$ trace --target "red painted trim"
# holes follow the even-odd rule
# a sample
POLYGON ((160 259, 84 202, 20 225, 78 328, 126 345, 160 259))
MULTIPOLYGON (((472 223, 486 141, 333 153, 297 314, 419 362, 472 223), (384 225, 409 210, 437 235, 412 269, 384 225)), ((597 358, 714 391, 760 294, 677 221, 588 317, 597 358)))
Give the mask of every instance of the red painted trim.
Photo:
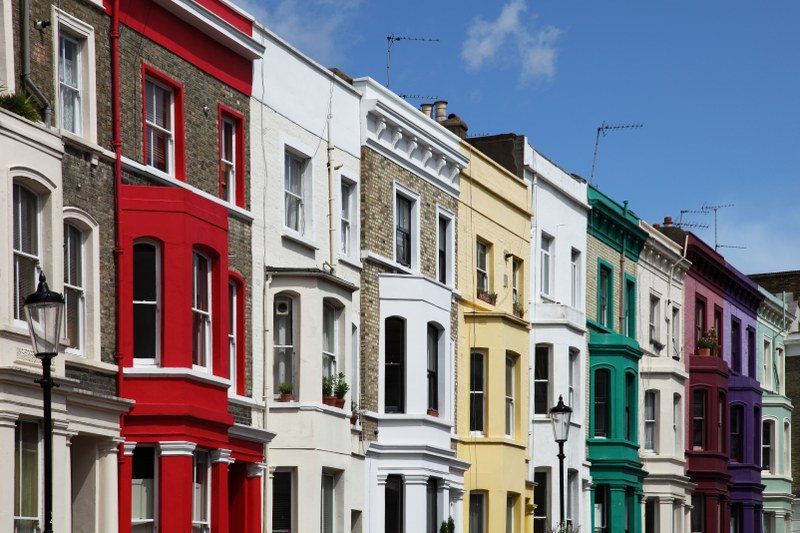
POLYGON ((174 129, 173 133, 174 149, 174 177, 182 181, 186 181, 185 162, 185 140, 184 85, 151 66, 142 62, 142 80, 141 84, 142 102, 142 159, 145 164, 147 160, 146 153, 146 79, 149 78, 171 89, 173 93, 173 115, 174 129))
POLYGON ((235 132, 237 141, 235 147, 236 151, 234 155, 235 159, 236 177, 236 192, 235 205, 245 208, 245 167, 247 163, 245 156, 245 116, 233 109, 220 103, 218 106, 218 132, 220 161, 219 166, 219 196, 222 196, 223 169, 221 160, 222 148, 222 128, 223 118, 228 118, 234 122, 236 130, 235 132))
POLYGON ((124 25, 139 33, 190 63, 206 73, 247 96, 251 95, 253 71, 251 61, 223 45, 194 26, 182 20, 160 6, 152 0, 114 0, 120 2, 124 25))
POLYGON ((236 285, 236 330, 237 342, 236 365, 236 388, 235 393, 241 396, 245 395, 245 338, 246 333, 245 328, 245 292, 246 282, 244 277, 234 271, 229 271, 229 277, 236 285))
POLYGON ((252 36, 252 32, 253 20, 230 6, 218 0, 196 0, 196 2, 246 34, 252 36))

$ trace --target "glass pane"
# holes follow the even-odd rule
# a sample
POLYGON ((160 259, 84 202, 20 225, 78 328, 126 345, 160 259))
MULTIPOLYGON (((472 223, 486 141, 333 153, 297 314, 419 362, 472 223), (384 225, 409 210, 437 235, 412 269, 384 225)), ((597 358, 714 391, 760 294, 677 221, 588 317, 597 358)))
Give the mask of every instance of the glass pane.
POLYGON ((333 307, 327 304, 323 306, 323 351, 330 353, 335 353, 335 311, 333 307))
POLYGON ((25 315, 23 309, 24 299, 29 295, 36 291, 36 260, 26 257, 18 255, 15 258, 15 278, 17 282, 15 285, 15 300, 17 303, 15 318, 24 319, 25 315))
POLYGON ((157 290, 156 289, 157 278, 156 274, 157 270, 157 256, 155 246, 149 243, 139 243, 134 245, 133 262, 134 277, 133 282, 133 299, 136 301, 156 301, 157 290))
POLYGON ((233 123, 228 120, 223 120, 222 137, 222 157, 229 162, 233 162, 234 158, 234 136, 235 128, 233 123))
POLYGON ((68 346, 76 349, 80 348, 81 292, 74 289, 65 288, 65 300, 66 314, 65 328, 68 346))
POLYGON ((272 524, 274 533, 287 533, 291 532, 293 515, 292 504, 293 500, 292 487, 292 472, 278 471, 273 474, 272 487, 273 492, 272 501, 272 524))
POLYGON ((60 90, 61 116, 61 127, 66 130, 77 134, 78 94, 72 89, 65 85, 61 85, 60 90))
POLYGON ((170 158, 170 135, 152 127, 148 126, 147 143, 147 164, 164 172, 169 172, 170 158))
MULTIPOLYGON (((154 518, 155 490, 155 454, 153 448, 146 448, 138 447, 134 449, 132 465, 132 512, 131 516, 134 521, 141 520, 150 520, 154 518)), ((142 531, 148 531, 146 528, 142 531)))
POLYGON ((133 308, 134 312, 134 358, 156 358, 156 351, 157 332, 156 325, 157 307, 153 304, 134 304, 133 308))
POLYGON ((22 251, 34 255, 38 255, 38 199, 31 191, 19 185, 14 185, 14 209, 15 207, 14 220, 16 225, 15 230, 14 246, 16 250, 22 251))
POLYGON ((204 522, 207 520, 208 476, 208 458, 206 452, 195 452, 195 459, 194 485, 193 498, 193 520, 204 522))
POLYGON ((205 257, 199 254, 195 253, 195 287, 194 304, 195 308, 205 311, 209 311, 209 262, 205 257))
POLYGON ((285 200, 286 219, 285 222, 286 226, 296 231, 300 231, 300 224, 301 202, 299 198, 287 194, 285 200))
POLYGON ((14 508, 15 516, 24 517, 38 517, 38 495, 39 491, 38 476, 38 424, 29 422, 18 422, 16 426, 15 481, 14 508))
POLYGON ((470 391, 483 391, 484 384, 483 371, 484 371, 483 364, 483 354, 479 353, 472 353, 471 357, 470 378, 470 391))
POLYGON ((71 285, 78 287, 83 287, 82 271, 83 261, 82 248, 83 236, 79 230, 74 226, 67 224, 65 227, 65 250, 67 257, 65 263, 65 281, 71 285))
POLYGON ((292 300, 284 298, 280 298, 275 301, 274 320, 274 344, 284 346, 293 344, 292 338, 292 300))
POLYGON ((322 533, 333 533, 333 500, 334 478, 330 475, 322 475, 322 505, 321 522, 322 533))
POLYGON ((201 313, 197 312, 193 312, 193 364, 201 366, 206 366, 207 342, 207 317, 201 313))
POLYGON ((274 379, 275 387, 285 383, 293 384, 293 352, 292 348, 275 348, 274 357, 274 379))

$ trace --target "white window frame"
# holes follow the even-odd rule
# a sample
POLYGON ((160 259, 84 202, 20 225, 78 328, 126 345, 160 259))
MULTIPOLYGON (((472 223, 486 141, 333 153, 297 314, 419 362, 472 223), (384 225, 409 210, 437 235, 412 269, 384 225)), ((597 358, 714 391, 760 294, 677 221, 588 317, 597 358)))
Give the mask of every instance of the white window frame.
MULTIPOLYGON (((99 313, 100 305, 99 270, 99 225, 95 219, 83 211, 74 207, 64 207, 63 212, 63 223, 72 225, 80 231, 83 237, 83 251, 84 313, 85 325, 83 329, 83 348, 79 356, 92 360, 100 360, 100 352, 101 338, 99 313)), ((64 352, 69 356, 74 354, 68 349, 64 352)))
POLYGON ((762 341, 762 348, 763 352, 762 357, 762 367, 763 375, 762 384, 765 389, 771 390, 773 385, 772 382, 772 366, 773 362, 772 360, 773 352, 771 339, 769 339, 768 335, 764 335, 762 341))
POLYGON ((328 370, 327 375, 331 377, 336 377, 338 370, 339 332, 339 314, 340 310, 332 303, 328 301, 323 301, 322 326, 322 346, 321 355, 322 375, 326 376, 326 369, 328 370), (333 343, 333 352, 327 351, 324 341, 325 337, 325 329, 328 322, 325 319, 326 313, 331 313, 333 331, 328 334, 332 337, 333 343))
POLYGON ((157 241, 145 238, 133 240, 133 245, 140 244, 149 244, 155 248, 155 283, 156 301, 142 300, 133 300, 133 305, 155 305, 156 310, 155 331, 155 358, 136 358, 134 353, 133 362, 135 366, 152 366, 160 364, 161 349, 162 311, 162 277, 161 244, 157 241))
POLYGON ((490 274, 491 265, 490 264, 490 257, 491 243, 480 238, 476 238, 475 249, 476 259, 475 263, 476 275, 476 289, 488 293, 492 292, 492 286, 490 274), (483 257, 483 268, 481 267, 479 259, 483 257))
POLYGON ((777 458, 776 448, 777 444, 777 420, 773 418, 765 418, 762 419, 760 441, 760 454, 758 458, 762 472, 767 471, 769 475, 775 475, 778 471, 776 462, 777 458), (770 444, 764 444, 763 431, 766 425, 769 425, 770 444), (763 462, 763 455, 765 450, 768 451, 770 462, 769 468, 765 469, 763 462))
POLYGON ((552 367, 554 359, 553 354, 554 346, 546 343, 539 343, 534 346, 534 368, 533 391, 534 396, 533 401, 535 417, 549 417, 549 409, 552 405, 552 397, 553 393, 552 388, 552 367), (546 357, 547 361, 547 375, 543 378, 537 378, 535 369, 537 364, 537 356, 536 352, 539 348, 543 348, 547 353, 546 357), (546 398, 545 413, 536 413, 536 389, 540 386, 546 386, 546 398))
POLYGON ((646 390, 644 396, 644 411, 643 415, 644 423, 644 439, 643 448, 645 452, 654 453, 658 453, 659 447, 658 425, 659 407, 659 399, 657 391, 653 390, 646 390), (648 403, 652 401, 652 417, 649 417, 648 410, 648 403), (648 432, 652 430, 651 442, 648 444, 648 432))
POLYGON ((58 90, 57 95, 59 115, 59 129, 81 136, 83 116, 82 111, 83 104, 82 91, 83 63, 81 39, 75 37, 68 32, 60 29, 56 45, 58 49, 58 61, 56 65, 57 70, 58 90), (62 79, 62 68, 65 62, 66 56, 63 52, 62 42, 69 43, 74 47, 75 55, 73 61, 75 65, 76 77, 75 84, 72 85, 62 79), (72 95, 73 103, 73 117, 74 131, 65 126, 66 114, 65 93, 72 95))
MULTIPOLYGON (((17 516, 13 505, 14 494, 18 489, 15 485, 14 492, 11 496, 11 501, 13 521, 16 525, 17 520, 24 521, 36 521, 37 525, 36 532, 42 524, 42 517, 41 513, 43 498, 43 453, 42 430, 41 426, 37 421, 20 418, 16 421, 16 425, 23 424, 29 424, 37 426, 37 503, 36 508, 37 512, 36 516, 17 516)), ((14 454, 18 453, 18 441, 15 434, 14 447, 14 454)), ((15 476, 16 460, 12 464, 12 481, 15 476)))
POLYGON ((555 238, 545 232, 541 232, 540 245, 540 263, 539 265, 540 275, 539 279, 540 283, 540 295, 549 299, 553 297, 554 291, 554 279, 553 279, 555 255, 555 238))
POLYGON ((237 396, 238 376, 237 362, 238 348, 238 322, 239 318, 238 313, 238 304, 239 296, 238 292, 239 284, 235 279, 231 278, 228 283, 229 297, 229 321, 233 322, 228 332, 229 358, 229 371, 230 385, 228 389, 229 396, 237 396))
POLYGON ((781 470, 785 476, 791 477, 791 471, 792 465, 791 456, 791 422, 787 417, 783 422, 783 447, 782 468, 781 470))
POLYGON ((54 4, 51 9, 51 19, 53 23, 53 64, 56 70, 54 78, 54 89, 56 96, 56 124, 61 133, 68 136, 75 136, 91 143, 97 143, 97 126, 96 122, 97 112, 95 49, 95 31, 93 27, 85 22, 59 9, 54 4), (61 103, 58 70, 59 66, 59 36, 62 32, 80 44, 79 56, 80 106, 79 126, 77 133, 62 129, 61 103))
MULTIPOLYGON (((469 503, 468 516, 471 516, 471 512, 473 501, 480 501, 481 514, 483 523, 477 525, 478 529, 478 533, 487 533, 487 525, 488 519, 486 495, 485 491, 475 490, 469 492, 469 503)), ((470 532, 472 532, 472 528, 470 526, 470 532)))
POLYGON ((651 292, 649 296, 648 315, 648 321, 649 325, 648 332, 648 340, 651 346, 659 352, 663 346, 661 339, 661 297, 657 293, 651 292))
POLYGON ((311 186, 310 185, 311 180, 310 171, 312 164, 311 158, 291 147, 286 146, 284 152, 283 198, 283 225, 284 231, 299 236, 306 236, 310 218, 308 206, 312 204, 309 199, 311 186), (290 190, 287 186, 288 172, 290 169, 290 160, 299 164, 300 193, 290 190), (288 224, 288 201, 297 202, 298 216, 297 229, 288 224))
POLYGON ((581 264, 582 254, 580 250, 572 248, 570 265, 571 271, 571 287, 570 302, 572 307, 578 309, 581 307, 581 295, 582 291, 581 278, 581 264))
POLYGON ((577 470, 573 469, 567 469, 567 476, 566 507, 566 522, 571 528, 577 522, 579 522, 578 518, 579 516, 578 510, 579 504, 579 474, 577 470))
POLYGON ((521 300, 521 297, 524 297, 523 291, 524 287, 520 286, 521 279, 523 274, 524 263, 522 259, 515 256, 511 257, 512 269, 512 300, 513 304, 520 306, 524 309, 524 304, 521 300))
MULTIPOLYGON (((64 256, 63 260, 65 268, 64 281, 64 295, 66 300, 68 290, 74 292, 78 298, 78 332, 77 347, 65 347, 65 352, 80 356, 85 355, 86 351, 87 323, 86 306, 86 293, 87 285, 86 281, 87 277, 86 272, 86 244, 87 237, 82 229, 69 220, 64 220, 64 256), (68 227, 72 228, 76 231, 80 240, 79 245, 80 276, 79 285, 69 283, 67 279, 67 266, 70 262, 70 248, 67 243, 69 232, 68 227)), ((66 337, 67 327, 67 311, 65 306, 63 323, 64 331, 63 336, 66 337)))
POLYGON ((470 435, 475 436, 481 436, 485 435, 487 430, 486 387, 487 381, 486 377, 487 361, 487 353, 482 350, 471 350, 470 355, 469 380, 468 384, 470 397, 469 410, 470 418, 473 402, 473 396, 481 396, 482 422, 482 428, 477 430, 472 430, 470 420, 470 435), (481 390, 472 390, 472 358, 473 354, 479 354, 481 359, 483 381, 481 390))
MULTIPOLYGON (((290 529, 273 529, 273 533, 293 533, 296 531, 297 513, 297 495, 296 491, 297 477, 297 473, 296 469, 282 468, 277 468, 276 472, 284 473, 289 475, 289 496, 291 508, 290 525, 290 529)), ((273 494, 269 494, 270 504, 272 503, 273 494)))
POLYGON ((354 203, 356 187, 356 183, 343 176, 340 179, 340 253, 346 257, 350 257, 352 253, 354 238, 353 232, 354 226, 354 203))
POLYGON ((192 509, 192 533, 209 533, 211 529, 211 455, 207 450, 195 450, 192 455, 193 461, 192 509), (205 455, 206 464, 205 493, 205 518, 198 517, 196 513, 200 510, 196 507, 195 494, 197 482, 198 458, 201 454, 205 455))
MULTIPOLYGON (((12 207, 11 211, 12 225, 12 240, 13 256, 12 271, 14 279, 14 287, 11 292, 17 292, 17 299, 13 301, 12 317, 16 325, 23 327, 27 332, 27 325, 24 312, 23 310, 20 316, 15 316, 22 303, 27 295, 20 294, 20 286, 18 272, 16 265, 18 259, 25 259, 35 261, 34 274, 34 278, 31 286, 36 288, 38 275, 41 270, 43 245, 43 200, 38 192, 26 183, 14 180, 12 186, 12 207), (13 233, 17 231, 17 224, 19 224, 20 233, 22 228, 22 220, 13 220, 14 206, 13 189, 17 187, 30 194, 35 198, 36 222, 35 232, 37 241, 36 253, 34 254, 13 248, 13 233)), ((19 212, 21 216, 21 208, 19 212)))
POLYGON ((436 227, 436 280, 439 281, 440 268, 439 259, 439 245, 441 237, 440 233, 441 229, 439 224, 440 220, 446 220, 446 248, 445 252, 446 260, 445 285, 449 287, 454 287, 455 258, 454 253, 455 229, 454 221, 455 217, 453 213, 440 206, 437 206, 436 215, 437 226, 436 227))
POLYGON ((420 225, 419 221, 420 213, 420 197, 418 193, 407 188, 396 182, 393 183, 393 200, 392 207, 393 211, 392 226, 392 254, 393 260, 401 269, 409 269, 413 272, 419 272, 420 225), (409 201, 411 205, 410 222, 410 266, 402 265, 398 259, 397 254, 397 200, 398 196, 402 197, 409 201))
POLYGON ((358 325, 354 323, 351 326, 351 356, 353 373, 352 371, 351 395, 351 399, 357 403, 360 403, 360 351, 360 333, 358 325))
POLYGON ((773 377, 777 377, 778 381, 778 384, 773 383, 773 388, 779 395, 785 395, 785 359, 784 348, 781 346, 776 346, 774 351, 775 353, 775 367, 773 370, 773 377))
POLYGON ((682 345, 681 324, 681 308, 678 306, 673 304, 671 310, 670 329, 672 358, 676 360, 681 360, 682 345))
MULTIPOLYGON (((287 369, 287 373, 293 388, 292 395, 295 399, 299 397, 297 388, 298 384, 297 375, 297 371, 296 348, 299 336, 298 325, 299 325, 297 307, 298 298, 294 295, 283 292, 274 296, 272 311, 273 331, 277 331, 275 324, 275 317, 277 309, 277 305, 282 301, 288 302, 290 307, 288 315, 289 323, 291 327, 291 344, 275 344, 273 335, 273 359, 277 359, 276 355, 277 350, 282 350, 291 349, 291 354, 288 361, 291 363, 291 368, 287 369)), ((275 371, 273 368, 273 392, 276 398, 279 394, 278 389, 282 382, 275 382, 275 371)))
MULTIPOLYGON (((199 364, 194 362, 194 352, 193 355, 193 368, 199 370, 205 371, 211 373, 213 368, 212 359, 213 349, 212 345, 213 339, 213 282, 212 278, 213 272, 213 263, 210 257, 203 253, 197 250, 193 250, 192 261, 192 272, 193 288, 192 309, 193 323, 195 314, 203 317, 204 323, 205 350, 201 355, 203 361, 199 364), (200 309, 197 305, 198 296, 197 277, 198 261, 201 259, 206 261, 208 270, 206 277, 208 299, 207 304, 208 310, 200 309)), ((194 337, 194 330, 192 334, 194 337)))
POLYGON ((568 351, 569 360, 568 375, 568 404, 573 410, 573 414, 576 415, 580 407, 580 393, 581 387, 576 386, 578 385, 580 373, 580 350, 575 347, 570 347, 568 351))
POLYGON ((231 204, 236 205, 237 187, 237 163, 238 147, 240 140, 238 137, 238 121, 233 117, 223 111, 221 115, 220 134, 220 162, 226 181, 226 190, 227 194, 224 200, 231 204), (231 148, 230 146, 231 160, 225 159, 225 125, 230 125, 232 133, 231 138, 231 148))
MULTIPOLYGON (((132 511, 131 516, 131 526, 152 524, 153 528, 153 532, 157 530, 157 526, 159 522, 159 469, 159 455, 158 451, 155 447, 147 446, 140 446, 143 448, 148 448, 153 451, 154 459, 153 492, 153 519, 135 519, 132 511)), ((133 478, 131 478, 131 482, 133 485, 133 478)))
POLYGON ((673 393, 673 452, 676 457, 681 457, 684 445, 682 439, 681 425, 682 421, 681 417, 682 411, 682 396, 677 393, 673 393))
MULTIPOLYGON (((145 124, 145 135, 149 138, 151 129, 156 130, 168 135, 169 143, 168 141, 167 152, 168 164, 166 170, 162 171, 150 163, 153 158, 153 152, 147 155, 144 162, 146 166, 160 172, 164 172, 170 176, 175 176, 175 132, 176 128, 175 103, 175 89, 157 80, 151 76, 145 76, 145 86, 144 90, 148 92, 148 83, 166 92, 169 98, 170 120, 170 127, 167 129, 152 122, 147 119, 147 113, 142 117, 145 124)), ((153 100, 154 106, 156 101, 154 96, 153 100)), ((145 139, 145 147, 147 143, 147 139, 145 139)), ((146 106, 146 95, 144 99, 146 106)))
POLYGON ((515 428, 516 404, 515 400, 516 394, 516 367, 517 359, 515 356, 507 354, 505 360, 504 376, 505 378, 505 404, 504 406, 505 436, 512 439, 515 437, 516 427, 515 428))

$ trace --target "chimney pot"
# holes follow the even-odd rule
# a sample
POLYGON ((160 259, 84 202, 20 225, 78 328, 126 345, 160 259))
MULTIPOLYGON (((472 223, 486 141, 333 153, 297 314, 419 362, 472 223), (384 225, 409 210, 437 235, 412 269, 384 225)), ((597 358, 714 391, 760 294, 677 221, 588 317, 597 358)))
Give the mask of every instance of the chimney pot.
POLYGON ((442 122, 447 119, 447 100, 439 100, 433 104, 435 112, 435 118, 438 122, 442 122))
POLYGON ((664 226, 669 226, 673 224, 673 220, 671 216, 665 216, 663 222, 664 226))
POLYGON ((420 107, 421 112, 427 116, 431 118, 433 118, 432 116, 433 104, 431 103, 422 103, 420 107))

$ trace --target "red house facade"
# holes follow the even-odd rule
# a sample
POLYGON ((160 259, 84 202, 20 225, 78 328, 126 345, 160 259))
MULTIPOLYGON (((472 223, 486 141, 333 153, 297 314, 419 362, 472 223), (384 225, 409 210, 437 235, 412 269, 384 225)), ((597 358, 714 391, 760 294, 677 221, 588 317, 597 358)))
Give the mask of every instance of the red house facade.
POLYGON ((119 394, 136 402, 121 421, 123 442, 119 450, 119 532, 260 531, 266 443, 272 435, 258 425, 261 396, 253 394, 252 374, 245 371, 251 363, 250 290, 251 269, 247 131, 253 59, 264 50, 252 39, 252 19, 221 0, 107 1, 104 5, 111 19, 116 171, 116 234, 119 394))

